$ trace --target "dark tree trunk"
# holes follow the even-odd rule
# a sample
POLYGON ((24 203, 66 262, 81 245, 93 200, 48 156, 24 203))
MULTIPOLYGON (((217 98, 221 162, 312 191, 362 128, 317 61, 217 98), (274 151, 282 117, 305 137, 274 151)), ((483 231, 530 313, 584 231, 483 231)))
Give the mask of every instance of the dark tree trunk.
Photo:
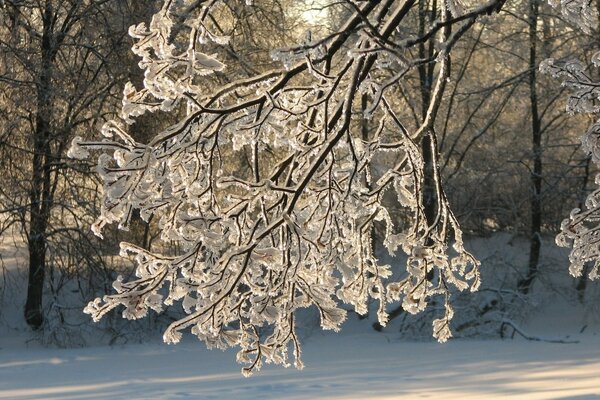
POLYGON ((28 245, 29 251, 29 264, 28 285, 27 298, 25 308, 25 318, 27 323, 34 329, 40 328, 43 322, 43 309, 42 307, 45 270, 46 246, 44 234, 39 232, 42 228, 30 229, 29 241, 28 245))
MULTIPOLYGON (((435 184, 435 177, 436 173, 435 168, 434 158, 437 154, 437 142, 434 136, 435 132, 429 132, 422 136, 421 149, 424 165, 423 199, 425 216, 428 225, 431 226, 435 223, 437 212, 437 200, 435 184)), ((435 63, 420 64, 418 70, 420 85, 422 122, 426 120, 432 95, 435 63)), ((418 18, 419 36, 423 36, 426 28, 430 23, 436 19, 437 1, 433 0, 431 6, 427 0, 419 0, 418 5, 418 18)), ((427 45, 425 42, 419 44, 418 50, 420 59, 431 58, 435 50, 433 41, 427 45)), ((388 321, 392 320, 403 314, 404 311, 401 305, 389 312, 388 321)), ((372 327, 378 331, 382 331, 383 327, 378 322, 374 322, 372 327)), ((434 278, 433 269, 427 273, 427 279, 431 281, 434 278)), ((433 241, 429 238, 425 245, 430 246, 433 241)))
POLYGON ((531 184, 531 190, 530 205, 531 209, 530 248, 527 276, 519 282, 519 288, 521 292, 526 294, 530 289, 532 283, 537 276, 541 247, 542 205, 541 193, 542 179, 542 156, 543 154, 541 142, 542 137, 540 116, 538 110, 537 85, 537 27, 539 11, 539 7, 538 0, 530 0, 529 5, 529 43, 530 47, 529 68, 529 82, 531 114, 533 168, 530 174, 531 184))
POLYGON ((29 253, 29 267, 27 297, 24 314, 27 323, 34 329, 40 328, 43 323, 43 293, 46 264, 46 237, 51 205, 51 149, 50 138, 52 106, 51 98, 53 47, 52 23, 53 13, 51 2, 46 2, 43 17, 43 31, 41 43, 41 61, 38 79, 36 86, 37 95, 36 104, 35 130, 33 136, 33 153, 31 186, 30 193, 28 247, 29 253))
MULTIPOLYGON (((424 170, 423 195, 425 216, 428 226, 432 226, 435 222, 437 214, 437 198, 435 184, 435 175, 436 175, 434 159, 437 151, 435 138, 433 136, 435 132, 427 132, 423 137, 421 144, 422 155, 424 164, 424 170)), ((432 95, 435 63, 429 63, 421 66, 418 69, 420 81, 422 112, 422 121, 426 120, 432 95)), ((419 34, 423 36, 427 25, 436 19, 437 1, 433 0, 430 11, 427 0, 419 0, 419 34)), ((425 42, 419 46, 419 57, 422 59, 431 58, 435 51, 433 41, 426 47, 425 42)), ((433 280, 432 269, 426 278, 433 280)), ((428 246, 432 244, 432 240, 429 238, 426 244, 428 246)))

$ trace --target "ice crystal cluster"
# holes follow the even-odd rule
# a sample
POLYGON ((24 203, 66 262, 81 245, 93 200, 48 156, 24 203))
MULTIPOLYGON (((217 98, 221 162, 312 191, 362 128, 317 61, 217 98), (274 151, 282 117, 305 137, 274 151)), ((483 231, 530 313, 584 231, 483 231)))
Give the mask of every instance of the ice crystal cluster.
MULTIPOLYGON (((589 273, 589 279, 595 279, 599 278, 600 258, 600 243, 598 239, 600 235, 600 188, 596 188, 586 199, 584 209, 575 208, 571 212, 570 217, 564 220, 561 225, 561 232, 557 235, 556 242, 561 247, 572 247, 570 255, 570 273, 577 278, 583 274, 586 263, 593 263, 589 273)), ((600 111, 599 103, 600 99, 600 83, 591 78, 592 68, 600 68, 600 52, 593 55, 591 68, 578 60, 560 60, 548 59, 541 63, 540 68, 542 72, 563 80, 563 85, 569 88, 571 92, 568 98, 566 109, 569 114, 579 113, 597 115, 600 111)), ((576 1, 563 5, 563 14, 567 13, 571 17, 567 19, 580 27, 586 33, 592 32, 596 27, 598 19, 598 12, 586 1, 576 1)), ((597 120, 582 137, 582 148, 592 156, 592 162, 600 163, 600 120, 597 120)), ((600 185, 600 173, 595 180, 596 185, 600 185)))
POLYGON ((593 7, 593 2, 586 0, 549 0, 550 5, 555 8, 560 9, 562 15, 566 21, 573 24, 581 29, 588 34, 592 33, 598 20, 598 10, 593 7))
MULTIPOLYGON (((426 135, 434 135, 431 114, 412 131, 403 125, 391 88, 419 63, 436 61, 442 65, 429 113, 439 106, 449 48, 458 38, 449 34, 445 24, 437 24, 420 39, 439 41, 431 60, 411 60, 409 50, 420 40, 393 41, 393 34, 408 16, 416 1, 355 1, 353 12, 335 35, 274 52, 282 66, 247 78, 232 78, 226 85, 208 90, 203 80, 212 73, 227 74, 227 67, 206 49, 227 45, 227 38, 218 35, 213 22, 224 2, 167 1, 148 26, 141 24, 129 29, 145 72, 143 89, 126 85, 120 119, 106 123, 102 130, 105 139, 88 143, 76 137, 69 155, 81 158, 100 151, 96 169, 104 183, 102 212, 93 230, 99 235, 106 224, 118 223, 125 230, 135 209, 145 221, 152 215, 159 219, 162 241, 179 243, 180 252, 174 255, 121 243, 122 255, 136 259, 136 278, 127 282, 120 278, 114 283, 114 292, 90 303, 85 311, 97 320, 114 308, 122 305, 124 318, 143 318, 150 308, 160 313, 164 306, 180 302, 187 316, 172 323, 163 335, 166 342, 177 343, 188 329, 211 348, 239 347, 237 361, 246 365, 242 372, 249 374, 265 362, 302 367, 295 314, 298 309, 316 308, 323 329, 339 331, 347 315, 344 304, 365 315, 372 299, 376 300, 378 321, 384 326, 387 320, 386 305, 399 301, 407 312, 420 313, 436 296, 445 307, 433 324, 433 334, 441 343, 451 337, 451 289, 476 290, 479 284, 478 261, 464 249, 460 229, 443 192, 434 153, 433 167, 434 216, 426 216, 424 199, 425 167, 420 141, 426 135), (144 113, 177 111, 181 121, 157 133, 149 143, 139 143, 128 134, 128 126, 144 113), (407 265, 384 265, 373 252, 374 223, 385 226, 384 243, 391 254, 406 253, 407 265), (391 214, 383 199, 385 194, 394 194, 403 211, 403 218, 391 214), (366 119, 372 128, 365 137, 360 122, 366 119), (361 109, 360 96, 367 96, 368 106, 361 109)), ((477 14, 461 17, 461 27, 474 22, 477 14)), ((258 1, 246 2, 239 6, 254 7, 258 1)))

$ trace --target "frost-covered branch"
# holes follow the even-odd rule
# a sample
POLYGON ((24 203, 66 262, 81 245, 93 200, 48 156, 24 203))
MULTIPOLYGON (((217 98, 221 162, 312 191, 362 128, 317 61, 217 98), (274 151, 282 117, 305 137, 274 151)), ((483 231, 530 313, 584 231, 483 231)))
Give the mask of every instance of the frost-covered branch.
POLYGON ((284 66, 213 89, 207 88, 203 77, 216 72, 227 73, 226 65, 204 50, 228 41, 211 30, 224 2, 214 0, 197 9, 190 1, 166 2, 147 28, 143 23, 131 28, 130 33, 137 41, 133 48, 145 70, 144 88, 139 90, 130 84, 125 87, 121 120, 106 123, 103 142, 74 141, 69 155, 86 158, 91 150, 102 150, 97 169, 104 182, 104 205, 94 229, 99 235, 103 226, 116 222, 125 230, 135 209, 143 219, 158 215, 163 240, 181 243, 182 253, 170 256, 122 243, 122 254, 135 257, 137 280, 114 283, 116 293, 94 301, 85 309, 95 320, 122 304, 125 318, 142 318, 150 307, 157 311, 180 300, 187 316, 171 325, 164 334, 165 342, 177 343, 187 328, 211 347, 239 347, 238 361, 247 365, 244 374, 259 369, 264 361, 287 365, 291 348, 295 367, 302 367, 294 316, 297 309, 316 307, 323 329, 339 330, 347 315, 339 304, 351 304, 359 314, 367 313, 369 298, 379 300, 378 315, 381 325, 387 322, 386 304, 399 300, 409 313, 421 312, 435 295, 444 298, 447 312, 433 323, 433 335, 442 342, 451 336, 449 325, 453 315, 450 299, 452 288, 476 290, 479 284, 478 261, 464 249, 460 227, 448 204, 438 175, 434 176, 437 205, 436 220, 427 222, 423 196, 424 164, 419 143, 424 131, 434 135, 434 122, 449 71, 449 51, 457 37, 451 35, 451 23, 443 23, 444 30, 427 38, 438 44, 431 60, 411 59, 409 50, 419 41, 398 40, 400 26, 408 25, 415 0, 355 1, 354 12, 337 31, 324 38, 272 53, 284 66), (402 123, 401 105, 394 100, 393 87, 418 65, 440 61, 438 83, 422 126, 411 132, 402 123), (126 125, 147 112, 186 112, 180 122, 156 134, 148 144, 139 143, 128 134, 126 125), (391 254, 401 250, 409 256, 405 270, 397 271, 379 261, 373 250, 373 225, 377 220, 385 225, 384 243, 391 254), (384 193, 394 192, 409 222, 400 222, 383 203, 384 193), (363 137, 355 117, 366 116, 376 128, 363 137), (361 109, 356 103, 363 94, 370 100, 367 109, 361 109))
MULTIPOLYGON (((590 280, 599 278, 600 258, 600 189, 596 189, 586 197, 585 209, 574 208, 569 217, 561 223, 561 230, 556 239, 558 245, 564 247, 573 247, 569 256, 570 262, 569 272, 577 278, 582 275, 587 262, 594 263, 589 273, 590 280)), ((580 113, 596 115, 600 112, 598 105, 600 98, 600 83, 592 78, 591 69, 600 67, 600 53, 596 53, 592 58, 592 64, 589 68, 578 60, 559 61, 552 59, 545 60, 540 66, 541 71, 563 80, 563 85, 571 89, 566 108, 567 112, 571 114, 580 113)), ((563 3, 563 14, 567 13, 568 20, 575 23, 588 33, 595 28, 598 18, 598 11, 592 8, 591 4, 584 1, 563 3)), ((592 156, 592 161, 596 163, 600 162, 600 120, 597 120, 588 130, 582 138, 582 148, 592 156)), ((596 178, 596 184, 600 184, 600 174, 596 178)))

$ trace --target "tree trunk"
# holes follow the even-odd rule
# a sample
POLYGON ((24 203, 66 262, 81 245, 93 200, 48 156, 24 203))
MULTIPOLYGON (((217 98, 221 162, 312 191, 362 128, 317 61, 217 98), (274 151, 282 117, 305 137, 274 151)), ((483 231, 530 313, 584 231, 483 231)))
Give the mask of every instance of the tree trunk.
MULTIPOLYGON (((425 216, 428 226, 432 226, 435 222, 437 214, 437 198, 435 186, 435 177, 436 173, 434 163, 434 158, 437 151, 435 138, 433 136, 435 132, 428 132, 422 137, 421 148, 424 165, 424 170, 423 195, 425 216)), ((435 63, 429 63, 421 66, 418 69, 420 81, 422 113, 422 121, 426 120, 432 95, 435 63)), ((423 35, 427 25, 436 19, 437 15, 437 1, 433 0, 430 11, 428 8, 429 4, 426 0, 419 0, 419 34, 423 35)), ((421 59, 432 58, 435 49, 432 41, 427 48, 424 42, 419 47, 419 56, 421 59)), ((427 279, 433 280, 433 269, 427 275, 427 279)), ((426 244, 428 246, 432 245, 432 240, 429 238, 426 244)))
MULTIPOLYGON (((421 149, 424 165, 423 199, 425 216, 428 225, 431 226, 435 223, 437 212, 437 197, 435 187, 435 169, 434 157, 436 156, 437 146, 434 132, 429 132, 422 136, 421 149)), ((426 119, 432 95, 435 63, 433 63, 419 65, 418 69, 421 97, 421 116, 423 122, 426 119)), ((418 7, 418 16, 419 36, 423 36, 427 25, 436 19, 437 9, 437 1, 433 0, 431 6, 427 0, 419 0, 418 7)), ((418 48, 420 60, 432 57, 435 49, 432 41, 428 46, 424 42, 419 44, 418 48)), ((388 316, 388 322, 403 314, 404 310, 400 304, 399 306, 390 312, 388 316)), ((371 326, 378 331, 382 331, 383 327, 377 321, 371 326)), ((434 280, 433 270, 428 271, 426 276, 429 281, 434 280)), ((431 246, 433 241, 429 237, 425 246, 431 246)))
POLYGON ((526 294, 530 289, 532 283, 537 276, 541 247, 542 203, 541 195, 542 177, 542 167, 541 124, 538 108, 537 87, 537 28, 539 9, 539 5, 537 0, 530 0, 529 5, 529 43, 530 47, 529 68, 529 82, 531 114, 533 170, 530 173, 531 187, 530 208, 531 206, 530 249, 527 276, 519 282, 519 288, 521 292, 526 294))
MULTIPOLYGON (((27 298, 25 308, 25 318, 27 323, 34 329, 40 328, 43 322, 43 310, 42 306, 43 296, 43 290, 45 274, 45 267, 46 249, 45 236, 42 227, 30 228, 28 247, 29 253, 29 264, 28 285, 27 298)), ((35 219, 39 223, 39 217, 31 217, 31 225, 36 223, 35 219)))
POLYGON ((33 329, 39 329, 43 323, 43 292, 46 263, 46 237, 51 204, 51 168, 50 121, 52 114, 51 89, 53 49, 52 30, 52 5, 48 1, 45 6, 43 17, 43 31, 41 45, 41 62, 37 86, 35 129, 33 137, 33 152, 31 186, 30 193, 28 246, 29 254, 29 268, 27 298, 24 312, 26 321, 33 329))

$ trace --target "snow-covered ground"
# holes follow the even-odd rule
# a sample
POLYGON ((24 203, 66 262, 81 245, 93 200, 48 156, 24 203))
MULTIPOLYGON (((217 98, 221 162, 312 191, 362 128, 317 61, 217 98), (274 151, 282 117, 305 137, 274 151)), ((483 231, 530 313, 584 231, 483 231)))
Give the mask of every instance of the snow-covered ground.
POLYGON ((13 350, 4 346, 0 351, 0 399, 24 400, 29 399, 288 399, 480 399, 484 398, 515 399, 575 399, 600 398, 600 337, 592 334, 583 335, 579 344, 556 344, 519 340, 491 341, 455 340, 446 344, 401 342, 382 334, 368 333, 364 334, 315 334, 305 342, 304 357, 307 367, 302 371, 269 366, 250 378, 243 378, 233 360, 234 352, 208 351, 190 338, 188 342, 175 346, 153 344, 63 350, 36 348, 13 350))
MULTIPOLYGON (((15 245, 4 244, 0 250, 6 269, 0 284, 0 358, 0 399, 22 400, 29 399, 312 399, 586 399, 600 398, 600 312, 592 306, 599 291, 592 283, 588 289, 588 305, 584 307, 564 294, 574 284, 559 261, 546 260, 545 271, 556 270, 553 276, 548 272, 544 282, 537 289, 532 302, 537 303, 522 322, 522 329, 533 337, 579 342, 569 344, 529 341, 521 338, 488 340, 456 339, 442 345, 435 342, 403 340, 393 324, 382 333, 375 332, 368 320, 360 321, 352 314, 340 334, 309 329, 303 332, 303 359, 307 367, 301 371, 268 366, 250 378, 243 378, 235 361, 235 351, 209 351, 191 336, 185 337, 182 344, 173 347, 162 344, 158 338, 143 344, 65 349, 43 347, 28 330, 21 318, 25 275, 19 265, 24 256, 15 245)), ((504 268, 522 263, 514 257, 525 254, 524 243, 513 244, 507 235, 500 235, 492 240, 479 240, 472 243, 488 268, 504 268), (502 253, 502 262, 492 262, 494 253, 502 253)))

